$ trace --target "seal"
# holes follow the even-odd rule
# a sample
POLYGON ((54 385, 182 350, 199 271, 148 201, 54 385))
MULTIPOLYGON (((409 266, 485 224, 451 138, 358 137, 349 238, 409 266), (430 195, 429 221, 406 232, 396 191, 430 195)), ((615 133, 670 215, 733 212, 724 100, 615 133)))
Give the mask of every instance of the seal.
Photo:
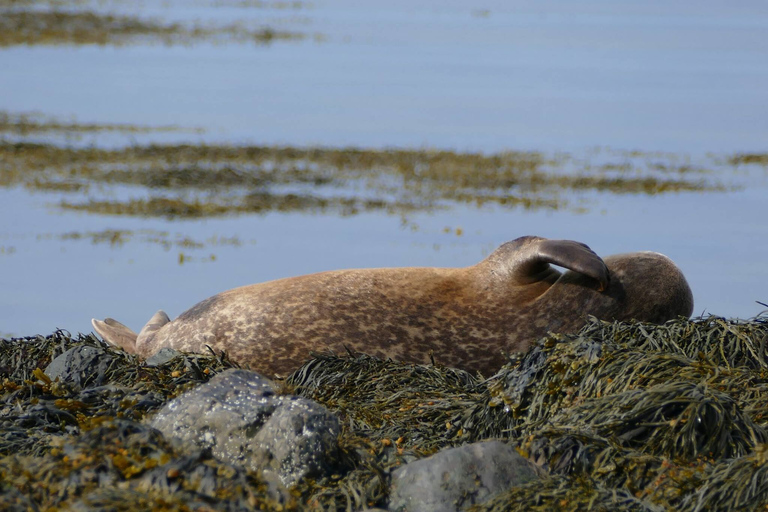
POLYGON ((106 341, 145 358, 165 347, 187 352, 225 351, 233 360, 265 375, 284 375, 295 370, 315 352, 355 352, 412 363, 435 363, 490 375, 505 363, 507 354, 527 350, 532 343, 549 332, 571 333, 584 326, 589 315, 606 320, 635 320, 658 323, 681 316, 689 317, 693 310, 692 292, 680 269, 666 256, 652 252, 639 252, 600 258, 585 244, 568 240, 552 240, 528 235, 506 243, 476 265, 463 268, 427 268, 417 267, 339 270, 282 279, 233 289, 201 301, 172 321, 163 311, 157 312, 139 334, 113 319, 91 321, 94 328, 106 341), (563 273, 550 265, 567 268, 563 273))

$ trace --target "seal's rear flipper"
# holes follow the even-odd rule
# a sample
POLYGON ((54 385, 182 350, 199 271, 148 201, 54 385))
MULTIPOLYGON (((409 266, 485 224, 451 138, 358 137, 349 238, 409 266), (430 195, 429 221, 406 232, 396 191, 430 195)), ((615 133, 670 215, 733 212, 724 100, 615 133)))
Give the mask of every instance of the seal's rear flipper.
POLYGON ((170 318, 168 316, 163 310, 158 310, 142 329, 139 334, 136 343, 137 346, 142 346, 145 341, 157 331, 166 324, 170 322, 170 318))
POLYGON ((126 326, 111 318, 107 318, 103 321, 92 319, 92 324, 96 332, 107 342, 113 345, 120 347, 129 353, 136 354, 136 346, 137 334, 126 326))

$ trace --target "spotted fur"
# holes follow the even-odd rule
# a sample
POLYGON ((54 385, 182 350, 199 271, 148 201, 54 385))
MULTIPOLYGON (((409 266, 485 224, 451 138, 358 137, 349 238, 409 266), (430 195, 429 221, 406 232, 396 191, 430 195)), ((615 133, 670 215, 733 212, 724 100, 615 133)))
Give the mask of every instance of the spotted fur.
POLYGON ((344 353, 348 350, 396 360, 421 363, 434 362, 490 375, 505 362, 505 354, 526 350, 534 341, 550 331, 572 332, 583 326, 589 314, 606 320, 637 320, 657 322, 691 314, 693 307, 692 293, 680 270, 665 255, 644 252, 613 256, 602 260, 586 246, 577 242, 525 237, 506 243, 479 264, 464 268, 396 268, 341 270, 283 279, 229 290, 200 302, 171 322, 158 313, 140 335, 126 343, 125 326, 108 318, 105 324, 94 319, 94 327, 104 338, 146 358, 163 347, 192 352, 205 352, 208 345, 217 352, 226 351, 232 359, 268 375, 290 373, 315 352, 344 353), (118 325, 121 336, 112 340, 106 327, 118 325), (550 266, 550 262, 573 270, 562 273, 550 266))

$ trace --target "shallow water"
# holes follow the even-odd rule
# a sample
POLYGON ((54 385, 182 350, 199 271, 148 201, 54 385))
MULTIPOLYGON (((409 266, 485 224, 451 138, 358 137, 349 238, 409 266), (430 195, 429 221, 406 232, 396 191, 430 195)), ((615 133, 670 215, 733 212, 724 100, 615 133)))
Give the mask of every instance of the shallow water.
MULTIPOLYGON (((529 210, 467 203, 400 216, 375 211, 353 215, 275 212, 193 220, 115 216, 61 210, 57 194, 14 185, 0 188, 0 334, 30 335, 61 327, 74 332, 90 330, 89 318, 111 316, 137 329, 160 307, 173 317, 199 300, 224 289, 275 278, 334 268, 388 266, 460 266, 474 263, 504 241, 527 234, 582 240, 602 255, 648 249, 666 253, 682 267, 694 291, 696 312, 749 318, 765 308, 754 301, 766 301, 768 234, 764 204, 768 187, 765 165, 715 165, 708 153, 721 160, 739 152, 768 152, 768 7, 757 1, 726 7, 713 2, 618 4, 610 2, 484 3, 476 9, 459 2, 365 2, 316 2, 294 9, 214 7, 203 1, 178 2, 151 8, 116 2, 105 8, 162 19, 228 23, 238 20, 304 33, 306 38, 268 44, 199 42, 168 46, 162 44, 21 46, 0 47, 0 110, 12 113, 36 111, 63 120, 204 129, 156 133, 89 132, 70 136, 1 134, 8 140, 56 140, 65 144, 115 146, 160 142, 387 148, 433 148, 492 153, 506 150, 561 152, 590 161, 595 147, 672 153, 662 159, 695 162, 713 171, 706 178, 738 189, 721 192, 681 192, 655 195, 565 190, 559 193, 580 208, 529 210), (65 235, 125 229, 132 234, 110 243, 65 235), (186 239, 202 242, 202 249, 178 243, 186 239)), ((121 194, 97 184, 85 196, 121 194)))

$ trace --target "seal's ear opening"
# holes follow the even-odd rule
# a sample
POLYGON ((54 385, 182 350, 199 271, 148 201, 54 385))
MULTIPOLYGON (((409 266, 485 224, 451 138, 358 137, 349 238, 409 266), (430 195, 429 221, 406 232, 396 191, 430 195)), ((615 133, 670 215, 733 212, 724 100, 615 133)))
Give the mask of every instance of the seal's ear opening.
POLYGON ((604 259, 617 285, 621 286, 623 294, 621 309, 617 315, 617 320, 635 320, 660 323, 680 317, 691 317, 694 305, 692 292, 682 272, 670 258, 655 252, 638 252, 611 256, 604 259))

